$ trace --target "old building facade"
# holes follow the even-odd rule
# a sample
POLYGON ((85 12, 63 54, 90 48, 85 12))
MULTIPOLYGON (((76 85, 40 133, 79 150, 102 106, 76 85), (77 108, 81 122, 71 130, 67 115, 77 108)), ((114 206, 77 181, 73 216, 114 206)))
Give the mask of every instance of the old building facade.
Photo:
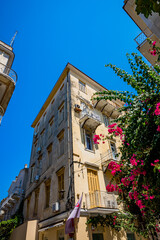
POLYGON ((8 196, 0 202, 0 219, 2 220, 6 220, 10 219, 13 215, 17 213, 17 212, 21 207, 21 212, 23 209, 23 202, 25 194, 27 181, 28 177, 28 171, 27 164, 25 164, 24 168, 20 170, 18 176, 16 176, 15 180, 13 180, 8 190, 8 196))
MULTIPOLYGON (((106 90, 105 88, 76 68, 68 63, 34 121, 32 125, 34 132, 27 186, 26 190, 24 206, 24 218, 26 223, 35 225, 34 230, 29 230, 32 237, 24 239, 30 239, 49 240, 53 239, 58 240, 69 239, 69 235, 65 235, 65 221, 83 192, 83 197, 81 209, 81 215, 75 232, 74 239, 94 240, 103 239, 127 239, 126 233, 114 233, 105 227, 101 227, 94 229, 86 223, 89 216, 105 215, 113 212, 117 212, 119 207, 116 200, 117 196, 116 193, 107 193, 106 186, 110 181, 111 177, 110 173, 107 169, 107 165, 110 160, 118 160, 117 154, 120 143, 119 138, 110 139, 103 144, 97 145, 93 144, 93 138, 94 134, 106 134, 109 123, 119 116, 118 108, 123 104, 118 100, 114 101, 95 100, 93 97, 95 92, 106 90)), ((128 233, 131 238, 134 237, 132 233, 128 233)))

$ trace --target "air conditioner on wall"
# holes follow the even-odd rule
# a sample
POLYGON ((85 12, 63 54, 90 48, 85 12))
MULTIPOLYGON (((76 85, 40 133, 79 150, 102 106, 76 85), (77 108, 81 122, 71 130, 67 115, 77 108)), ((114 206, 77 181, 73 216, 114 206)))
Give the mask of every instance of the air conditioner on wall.
POLYGON ((59 202, 54 202, 56 203, 53 203, 52 207, 52 211, 55 212, 59 211, 60 210, 60 206, 59 202))
POLYGON ((41 147, 38 147, 36 152, 39 153, 41 152, 41 147))
POLYGON ((80 106, 81 105, 75 104, 74 108, 75 112, 81 112, 82 110, 80 106))
POLYGON ((39 179, 39 175, 36 175, 35 178, 36 183, 39 179))

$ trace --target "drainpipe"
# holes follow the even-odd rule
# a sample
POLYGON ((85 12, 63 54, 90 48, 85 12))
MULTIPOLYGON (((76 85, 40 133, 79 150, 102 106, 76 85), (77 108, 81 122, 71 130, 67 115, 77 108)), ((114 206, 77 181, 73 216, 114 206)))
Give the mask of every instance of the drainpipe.
POLYGON ((71 100, 70 83, 70 76, 68 71, 67 76, 67 123, 68 139, 68 169, 69 181, 68 183, 69 187, 68 194, 67 198, 68 198, 67 200, 71 199, 72 193, 72 184, 71 171, 72 155, 72 137, 71 120, 71 100))

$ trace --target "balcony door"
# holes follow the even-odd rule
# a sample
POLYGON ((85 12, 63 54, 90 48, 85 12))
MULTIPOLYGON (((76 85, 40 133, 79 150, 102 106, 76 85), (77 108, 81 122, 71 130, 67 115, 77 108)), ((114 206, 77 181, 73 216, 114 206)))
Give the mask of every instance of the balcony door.
POLYGON ((114 143, 110 143, 111 149, 111 153, 114 160, 118 159, 116 157, 117 152, 116 151, 116 147, 114 143))
POLYGON ((90 208, 94 208, 98 206, 99 204, 100 206, 100 192, 98 177, 97 171, 89 169, 87 171, 88 181, 89 193, 90 207, 90 208))

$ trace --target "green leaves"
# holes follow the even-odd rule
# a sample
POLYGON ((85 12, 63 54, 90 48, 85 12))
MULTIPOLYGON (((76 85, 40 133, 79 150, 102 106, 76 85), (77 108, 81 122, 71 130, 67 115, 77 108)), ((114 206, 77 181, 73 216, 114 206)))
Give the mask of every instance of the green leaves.
MULTIPOLYGON (((118 99, 124 102, 124 106, 118 110, 124 113, 116 120, 113 122, 118 122, 118 126, 122 128, 125 136, 125 141, 120 148, 121 154, 122 172, 116 173, 116 179, 129 178, 133 173, 133 168, 135 171, 141 169, 146 173, 135 175, 135 180, 132 180, 129 185, 125 186, 122 182, 119 182, 119 186, 123 192, 119 195, 119 199, 128 209, 127 213, 118 214, 116 223, 114 225, 114 219, 111 215, 103 219, 98 219, 97 221, 114 228, 118 231, 122 228, 133 230, 147 238, 150 230, 155 232, 157 219, 160 219, 160 178, 159 165, 153 168, 151 164, 157 159, 160 159, 160 132, 157 131, 157 126, 160 125, 160 116, 155 115, 154 113, 157 103, 160 102, 160 68, 157 64, 153 69, 143 62, 141 57, 134 53, 130 56, 128 53, 127 57, 132 71, 132 75, 111 64, 106 65, 107 67, 111 67, 116 74, 135 89, 136 95, 127 91, 105 91, 96 93, 97 99, 114 100, 118 99), (130 160, 134 153, 139 162, 136 166, 132 166, 130 160), (138 200, 130 199, 129 194, 135 191, 138 193, 138 200), (138 206, 136 201, 141 201, 144 206, 142 211, 138 206), (149 190, 147 191, 142 187, 146 185, 149 186, 149 190), (149 194, 155 197, 150 198, 149 194), (142 192, 145 196, 141 195, 142 192)), ((93 221, 96 223, 96 219, 94 217, 93 221)))
POLYGON ((152 12, 157 12, 160 16, 160 1, 158 0, 135 0, 136 8, 136 10, 137 14, 141 14, 140 13, 144 14, 145 17, 148 18, 150 14, 151 16, 152 14, 152 12))

